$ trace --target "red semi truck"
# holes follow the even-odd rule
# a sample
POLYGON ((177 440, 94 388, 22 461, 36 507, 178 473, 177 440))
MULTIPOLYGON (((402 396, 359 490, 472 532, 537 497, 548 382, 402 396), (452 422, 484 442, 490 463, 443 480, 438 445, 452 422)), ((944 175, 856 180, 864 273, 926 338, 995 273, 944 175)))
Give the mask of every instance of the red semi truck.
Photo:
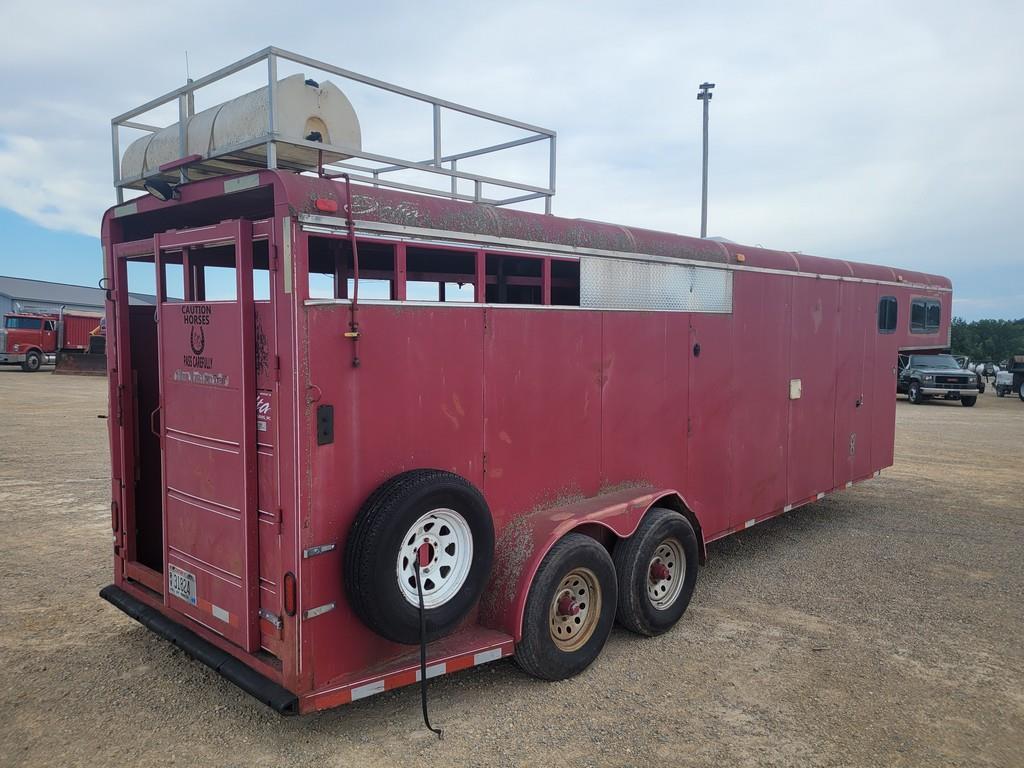
MULTIPOLYGON (((103 248, 111 287, 108 305, 114 583, 100 593, 110 602, 282 713, 311 712, 511 655, 537 677, 561 680, 596 660, 615 622, 644 636, 669 631, 684 615, 709 543, 876 476, 893 462, 896 358, 899 350, 948 347, 951 284, 935 275, 515 210, 463 199, 453 183, 452 200, 336 178, 316 160, 313 175, 298 173, 299 149, 363 158, 354 147, 324 147, 268 129, 258 161, 273 167, 218 177, 226 157, 199 154, 146 176, 118 178, 118 190, 146 185, 153 193, 113 207, 103 219, 103 248), (159 293, 157 311, 128 304, 128 275, 151 269, 159 293), (936 324, 921 333, 909 325, 912 301, 934 301, 936 324), (214 294, 212 276, 232 276, 214 294), (201 179, 178 177, 184 166, 201 179)), ((346 71, 270 48, 248 63, 287 57, 343 77, 346 71)), ((185 106, 194 85, 164 97, 185 106)), ((233 163, 258 162, 232 148, 233 163)))
POLYGON ((63 312, 55 314, 15 313, 4 315, 3 326, 0 330, 0 365, 19 365, 27 372, 39 371, 42 365, 56 364, 58 355, 62 351, 83 353, 89 351, 91 337, 103 334, 103 319, 101 315, 81 313, 63 312))

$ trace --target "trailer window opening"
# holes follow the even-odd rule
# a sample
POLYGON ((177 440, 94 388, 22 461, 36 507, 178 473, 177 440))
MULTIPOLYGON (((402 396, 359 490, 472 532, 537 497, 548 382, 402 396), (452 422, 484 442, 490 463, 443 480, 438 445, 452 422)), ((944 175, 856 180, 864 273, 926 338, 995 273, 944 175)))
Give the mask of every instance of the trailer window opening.
POLYGON ((486 275, 487 285, 485 297, 486 303, 535 304, 543 304, 542 285, 543 259, 499 254, 486 254, 486 275))
POLYGON ((890 296, 880 297, 878 309, 878 329, 879 333, 887 334, 894 333, 897 327, 898 317, 898 303, 896 297, 890 296))
POLYGON ((551 259, 551 304, 562 306, 580 306, 580 261, 561 259, 551 259))
MULTIPOLYGON (((310 236, 308 247, 308 285, 310 298, 347 299, 354 293, 354 266, 351 243, 346 239, 310 236)), ((359 295, 360 299, 395 300, 396 270, 394 245, 359 241, 359 295)))
POLYGON ((204 268, 205 275, 204 280, 205 295, 201 299, 197 296, 191 300, 195 301, 203 300, 210 301, 237 301, 237 282, 236 269, 232 267, 209 266, 204 268))
POLYGON ((265 240, 257 240, 252 243, 253 283, 253 300, 258 301, 266 301, 270 299, 271 286, 269 264, 269 243, 265 240))
POLYGON ((129 293, 143 294, 152 296, 156 294, 156 283, 153 257, 150 255, 145 257, 126 260, 127 289, 129 293))
MULTIPOLYGON (((161 257, 164 267, 164 296, 161 300, 208 301, 237 301, 237 270, 235 246, 231 243, 166 252, 161 257)), ((266 259, 267 245, 263 242, 253 244, 254 260, 257 253, 262 252, 264 263, 266 259)))
POLYGON ((411 301, 475 302, 476 272, 476 252, 459 250, 408 246, 405 251, 406 275, 405 298, 411 301))
POLYGON ((181 253, 165 253, 162 260, 162 288, 160 300, 164 302, 171 301, 181 301, 185 299, 184 269, 181 260, 181 253))
MULTIPOLYGON (((477 303, 580 306, 580 266, 577 260, 487 252, 482 250, 384 243, 359 239, 359 295, 361 299, 456 303, 477 303), (545 297, 545 283, 549 293, 545 297)), ((309 297, 315 299, 349 299, 354 291, 354 267, 350 240, 338 237, 310 236, 308 243, 308 279, 309 297)))
POLYGON ((929 334, 938 332, 941 324, 941 306, 939 300, 927 299, 913 299, 911 304, 910 325, 910 333, 916 333, 929 334))

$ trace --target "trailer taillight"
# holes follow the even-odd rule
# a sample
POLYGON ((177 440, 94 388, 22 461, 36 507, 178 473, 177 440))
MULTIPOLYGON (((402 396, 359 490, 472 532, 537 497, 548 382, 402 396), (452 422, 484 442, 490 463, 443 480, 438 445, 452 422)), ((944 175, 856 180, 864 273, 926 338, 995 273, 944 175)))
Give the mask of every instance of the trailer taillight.
POLYGON ((322 212, 329 213, 336 213, 338 210, 338 204, 336 200, 325 198, 318 198, 313 202, 316 209, 322 212))
POLYGON ((283 582, 284 590, 283 588, 284 611, 290 618, 296 614, 296 580, 293 572, 287 572, 284 577, 283 582))

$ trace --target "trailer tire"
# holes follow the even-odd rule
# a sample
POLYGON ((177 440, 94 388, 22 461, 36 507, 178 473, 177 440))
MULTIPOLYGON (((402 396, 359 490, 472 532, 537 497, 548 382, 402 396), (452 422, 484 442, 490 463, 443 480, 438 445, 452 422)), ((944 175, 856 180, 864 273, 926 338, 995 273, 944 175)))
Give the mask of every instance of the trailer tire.
POLYGON ((632 536, 617 542, 613 555, 618 581, 619 595, 617 617, 620 624, 635 633, 647 636, 662 634, 672 628, 683 615, 692 597, 697 577, 699 549, 696 535, 690 522, 681 514, 673 510, 656 507, 648 511, 632 536), (655 568, 659 569, 657 581, 653 575, 655 568))
POLYGON ((966 396, 960 398, 960 404, 965 407, 972 407, 976 404, 977 396, 966 396))
POLYGON ((344 560, 344 575, 347 597, 355 613, 372 630, 386 639, 405 644, 417 644, 420 639, 419 604, 413 563, 416 549, 425 542, 429 544, 432 560, 421 574, 428 641, 450 634, 474 607, 488 581, 493 561, 494 533, 491 513, 481 493, 465 479, 448 471, 420 469, 401 473, 378 487, 363 504, 348 534, 344 560))
POLYGON ((1024 401, 1024 382, 1022 382, 1019 389, 1019 393, 1018 393, 1021 400, 1024 401))
POLYGON ((41 356, 39 352, 33 350, 27 353, 25 361, 23 361, 22 366, 23 371, 28 372, 39 372, 42 362, 41 356))
POLYGON ((917 405, 923 403, 923 396, 920 391, 920 384, 915 381, 910 383, 908 390, 907 396, 909 403, 917 405))
POLYGON ((565 679, 580 673, 594 661, 603 649, 614 623, 617 599, 617 587, 614 566, 609 554, 597 541, 583 534, 569 533, 554 544, 541 563, 530 586, 523 619, 522 638, 515 651, 515 660, 524 671, 537 678, 551 681, 565 679))

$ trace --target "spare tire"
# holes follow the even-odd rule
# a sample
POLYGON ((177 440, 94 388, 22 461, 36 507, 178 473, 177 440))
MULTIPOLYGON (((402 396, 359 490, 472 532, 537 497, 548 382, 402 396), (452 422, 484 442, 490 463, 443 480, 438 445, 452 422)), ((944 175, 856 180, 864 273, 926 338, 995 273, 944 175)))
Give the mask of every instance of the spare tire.
POLYGON ((349 531, 344 560, 345 590, 353 610, 369 628, 389 640, 410 645, 420 642, 419 603, 414 562, 420 547, 427 544, 430 562, 420 571, 428 641, 451 633, 475 605, 488 581, 493 560, 494 534, 492 515, 481 493, 465 479, 450 472, 422 468, 399 474, 376 489, 364 504, 349 531))

